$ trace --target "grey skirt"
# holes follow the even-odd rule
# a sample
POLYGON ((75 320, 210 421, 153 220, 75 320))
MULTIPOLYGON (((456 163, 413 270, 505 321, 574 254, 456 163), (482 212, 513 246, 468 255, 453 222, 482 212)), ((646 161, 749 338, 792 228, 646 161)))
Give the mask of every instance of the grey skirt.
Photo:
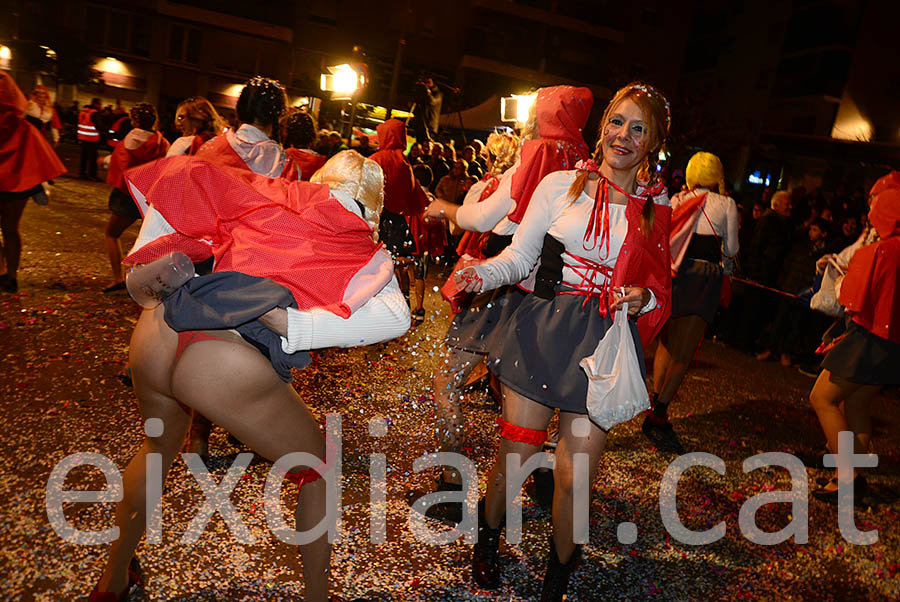
POLYGON ((449 327, 445 340, 448 346, 473 353, 486 354, 495 349, 502 340, 505 330, 502 326, 526 297, 526 293, 514 285, 510 285, 475 295, 465 309, 454 317, 449 327))
POLYGON ((723 277, 723 271, 721 266, 704 260, 685 258, 672 282, 672 318, 694 315, 701 316, 708 324, 713 321, 720 300, 723 277))
MULTIPOLYGON (((612 318, 599 314, 600 300, 577 295, 557 294, 551 300, 529 294, 505 323, 497 346, 489 352, 488 366, 501 382, 523 396, 553 408, 586 415, 587 377, 579 363, 582 359, 593 354, 599 342, 613 323, 612 318)), ((630 318, 629 327, 635 346, 642 375, 646 379, 642 345, 635 322, 630 318)))
POLYGON ((863 385, 891 385, 900 384, 900 345, 879 337, 854 322, 849 322, 846 333, 826 355, 822 362, 822 367, 832 373, 855 383, 863 385))

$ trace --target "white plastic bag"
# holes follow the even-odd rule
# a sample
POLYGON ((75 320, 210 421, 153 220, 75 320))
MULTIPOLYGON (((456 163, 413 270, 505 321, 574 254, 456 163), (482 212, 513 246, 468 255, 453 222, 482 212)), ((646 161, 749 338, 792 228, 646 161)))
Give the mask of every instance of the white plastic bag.
POLYGON ((829 259, 824 272, 819 290, 814 294, 810 300, 810 308, 832 317, 840 317, 843 313, 843 309, 838 300, 838 290, 836 286, 839 279, 844 273, 838 264, 833 259, 829 259))
POLYGON ((622 308, 615 314, 613 324, 598 344, 593 354, 581 360, 579 364, 588 376, 588 389, 586 403, 588 413, 592 421, 606 431, 621 423, 626 422, 650 407, 648 390, 642 376, 634 343, 628 324, 627 304, 623 304, 622 308))

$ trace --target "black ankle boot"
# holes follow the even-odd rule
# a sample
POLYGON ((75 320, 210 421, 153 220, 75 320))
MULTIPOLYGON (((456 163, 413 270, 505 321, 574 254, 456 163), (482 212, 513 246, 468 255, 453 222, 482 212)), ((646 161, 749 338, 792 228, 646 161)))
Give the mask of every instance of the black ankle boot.
MULTIPOLYGON (((453 502, 450 502, 431 505, 424 514, 428 517, 439 521, 451 527, 455 527, 462 521, 463 507, 463 503, 453 502)), ((462 485, 445 481, 442 474, 439 480, 435 492, 458 492, 462 491, 462 485)))
POLYGON ((499 541, 503 523, 495 529, 488 525, 485 516, 485 503, 483 498, 478 504, 478 522, 477 541, 474 545, 472 563, 473 578, 480 589, 493 590, 499 588, 500 581, 499 574, 499 541))
POLYGON ((581 557, 581 546, 576 546, 570 559, 564 564, 560 562, 554 544, 551 539, 550 548, 550 554, 541 594, 541 602, 561 602, 566 594, 570 575, 577 565, 581 557))

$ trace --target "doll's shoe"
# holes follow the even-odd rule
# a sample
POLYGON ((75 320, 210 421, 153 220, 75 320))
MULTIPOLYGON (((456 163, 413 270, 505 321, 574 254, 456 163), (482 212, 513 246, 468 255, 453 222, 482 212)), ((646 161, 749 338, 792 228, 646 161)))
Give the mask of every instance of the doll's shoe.
POLYGON ((120 594, 116 594, 111 592, 99 592, 96 585, 89 596, 86 602, 128 602, 131 598, 136 589, 143 587, 144 583, 143 574, 137 558, 133 557, 130 563, 128 571, 128 584, 124 592, 120 594))

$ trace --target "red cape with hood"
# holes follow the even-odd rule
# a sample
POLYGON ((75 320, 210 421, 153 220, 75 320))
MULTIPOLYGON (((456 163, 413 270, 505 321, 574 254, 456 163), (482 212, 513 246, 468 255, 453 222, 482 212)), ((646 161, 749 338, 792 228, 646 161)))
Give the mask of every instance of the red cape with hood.
POLYGON ((289 157, 290 161, 299 171, 301 181, 309 181, 312 175, 322 167, 326 162, 328 158, 325 156, 310 150, 299 149, 292 147, 285 149, 285 153, 289 157))
POLYGON ((111 155, 107 179, 107 183, 127 194, 128 190, 125 181, 124 172, 129 169, 166 156, 169 146, 168 142, 158 130, 140 146, 134 149, 127 149, 123 140, 117 143, 111 155))
POLYGON ((422 214, 428 201, 426 195, 415 179, 412 169, 404 154, 406 147, 406 125, 398 119, 390 119, 377 127, 378 138, 380 142, 380 150, 369 157, 381 166, 384 174, 384 209, 391 213, 399 214, 408 217, 422 214))
MULTIPOLYGON (((226 168, 191 156, 178 156, 164 159, 129 171, 126 177, 134 193, 144 197, 176 231, 176 238, 208 246, 216 258, 214 272, 233 271, 270 279, 291 289, 301 311, 320 307, 345 318, 386 284, 371 278, 349 292, 350 280, 372 261, 381 246, 373 241, 371 229, 363 219, 347 210, 331 196, 326 185, 266 178, 248 170, 226 168), (352 307, 346 300, 351 297, 355 300, 352 307)), ((149 243, 131 253, 123 263, 134 264, 148 263, 173 250, 170 235, 149 243)), ((390 257, 383 252, 385 262, 390 263, 390 257)))
POLYGON ((883 240, 860 248, 853 256, 840 288, 839 300, 856 323, 875 335, 900 345, 900 288, 897 283, 900 272, 900 187, 880 191, 874 199, 869 214, 870 222, 883 240))
POLYGON ((557 86, 539 89, 535 103, 537 123, 540 139, 524 141, 521 152, 521 163, 512 179, 510 196, 517 202, 508 219, 516 223, 521 222, 535 188, 546 175, 555 171, 574 169, 577 160, 589 158, 589 151, 583 139, 582 132, 591 110, 593 97, 589 89, 570 86, 557 86))
POLYGON ((23 118, 27 103, 27 100, 11 77, 4 71, 0 71, 0 192, 19 192, 28 190, 44 182, 55 178, 66 172, 66 169, 44 136, 32 125, 23 118))

